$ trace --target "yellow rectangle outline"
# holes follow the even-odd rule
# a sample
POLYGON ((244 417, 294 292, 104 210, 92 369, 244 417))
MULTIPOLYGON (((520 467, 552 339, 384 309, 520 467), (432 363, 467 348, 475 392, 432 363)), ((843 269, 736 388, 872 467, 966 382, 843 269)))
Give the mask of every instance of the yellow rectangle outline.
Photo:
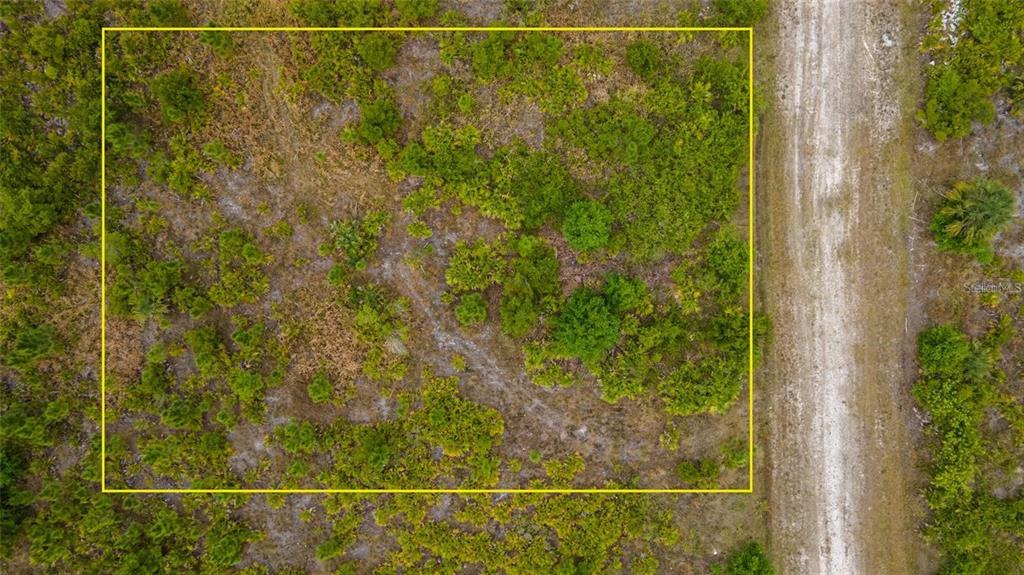
POLYGON ((727 27, 591 27, 576 28, 556 27, 451 27, 350 27, 328 28, 302 27, 242 27, 238 28, 198 27, 104 27, 100 30, 99 53, 100 104, 99 147, 99 322, 99 483, 101 493, 216 493, 239 494, 277 493, 294 494, 327 493, 445 493, 467 494, 490 493, 754 493, 754 487, 754 212, 754 29, 727 27), (743 489, 524 489, 221 489, 109 489, 106 485, 106 35, 108 31, 115 32, 449 32, 748 32, 748 116, 748 215, 748 290, 749 296, 748 331, 748 445, 748 487, 743 489))

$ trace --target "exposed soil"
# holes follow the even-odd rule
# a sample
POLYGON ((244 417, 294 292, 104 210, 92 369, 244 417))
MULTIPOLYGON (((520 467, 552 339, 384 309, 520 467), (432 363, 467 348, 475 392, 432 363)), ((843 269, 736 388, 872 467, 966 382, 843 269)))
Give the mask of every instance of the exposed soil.
POLYGON ((763 290, 766 307, 774 322, 774 342, 767 355, 760 407, 767 434, 771 537, 781 573, 915 573, 914 515, 909 475, 913 468, 908 434, 909 408, 904 384, 910 372, 903 355, 909 284, 907 218, 912 200, 905 175, 907 115, 902 109, 907 56, 912 46, 898 9, 884 2, 821 2, 779 1, 772 31, 776 55, 774 104, 764 124, 758 219, 764 275, 763 290))

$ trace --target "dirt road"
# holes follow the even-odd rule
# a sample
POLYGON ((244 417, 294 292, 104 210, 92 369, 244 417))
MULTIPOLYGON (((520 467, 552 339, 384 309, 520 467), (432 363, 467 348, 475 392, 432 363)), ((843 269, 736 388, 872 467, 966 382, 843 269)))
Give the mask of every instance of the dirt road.
POLYGON ((766 359, 761 421, 766 425, 772 548, 783 574, 913 573, 915 555, 908 475, 911 471, 905 416, 904 315, 907 296, 906 216, 910 200, 903 180, 907 118, 901 114, 906 45, 899 8, 883 1, 779 0, 771 37, 775 52, 773 105, 763 127, 759 216, 764 302, 775 323, 775 342, 766 359))

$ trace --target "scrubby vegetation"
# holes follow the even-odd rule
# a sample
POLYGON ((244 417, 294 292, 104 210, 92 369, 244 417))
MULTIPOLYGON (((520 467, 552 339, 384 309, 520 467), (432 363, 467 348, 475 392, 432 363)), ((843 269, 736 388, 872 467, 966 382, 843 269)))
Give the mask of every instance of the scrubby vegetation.
MULTIPOLYGON (((517 364, 535 359, 534 381, 567 388, 598 382, 609 401, 657 396, 661 378, 691 361, 726 352, 739 359, 745 285, 725 263, 685 312, 673 283, 653 270, 689 265, 696 271, 733 214, 746 137, 736 130, 746 116, 743 48, 680 70, 687 47, 652 36, 631 60, 599 43, 555 34, 437 34, 445 74, 427 80, 431 103, 411 114, 393 76, 411 34, 286 34, 267 40, 211 30, 180 34, 108 32, 106 100, 106 403, 105 486, 109 488, 292 488, 635 486, 645 481, 631 468, 608 471, 574 451, 518 456, 507 429, 521 414, 484 383, 476 348, 447 348, 440 361, 426 353, 426 311, 462 326, 443 335, 461 342, 500 336, 517 364), (542 142, 494 141, 494 127, 476 117, 491 96, 540 109, 542 142), (585 104, 595 81, 606 82, 614 66, 628 67, 640 90, 619 90, 608 115, 585 104), (655 168, 667 171, 647 197, 659 201, 645 215, 626 205, 630 181, 655 168), (673 203, 692 192, 700 215, 657 234, 655 212, 672 219, 673 203), (416 273, 414 263, 436 272, 437 293, 411 291, 398 280, 416 273), (308 118, 329 114, 330 138, 311 139, 308 118), (368 183, 385 167, 395 181, 381 194, 368 183), (629 151, 612 141, 620 124, 631 126, 629 151), (649 250, 642 242, 657 235, 663 243, 649 250)), ((0 8, 4 60, 0 250, 4 303, 0 308, 0 424, 0 565, 9 572, 125 573, 422 572, 481 568, 505 573, 672 572, 681 538, 673 502, 628 496, 387 496, 343 494, 304 499, 280 496, 100 494, 98 285, 99 281, 99 32, 101 25, 204 26, 244 24, 266 5, 209 6, 173 0, 70 2, 9 3, 0 8), (310 557, 278 557, 282 533, 316 549, 310 557)), ((457 23, 457 15, 440 15, 438 2, 290 2, 286 18, 312 26, 457 23)), ((746 376, 740 369, 728 383, 720 408, 734 400, 746 376)))
MULTIPOLYGON (((958 155, 955 143, 945 143, 955 161, 942 172, 941 186, 956 181, 935 204, 924 208, 931 220, 928 230, 939 251, 968 255, 982 265, 972 265, 969 258, 928 257, 924 259, 927 289, 925 308, 932 325, 917 334, 917 379, 911 394, 925 413, 927 485, 923 493, 930 513, 924 527, 925 538, 941 553, 940 574, 1012 573, 1019 571, 1024 549, 1021 534, 1024 512, 1020 481, 1020 463, 1024 458, 1024 412, 1021 386, 1022 328, 1021 287, 1024 281, 1019 255, 1013 249, 1020 234, 1016 196, 1021 181, 1012 171, 994 170, 958 155)), ((1004 140, 996 130, 975 130, 976 126, 994 121, 1011 124, 1021 117, 1022 104, 1019 80, 1024 52, 1024 8, 1018 2, 934 2, 935 18, 925 44, 936 64, 928 73, 926 101, 920 117, 937 140, 966 137, 986 145, 1004 140)))
POLYGON ((918 359, 921 375, 913 390, 914 397, 926 410, 931 420, 930 435, 934 443, 933 458, 930 465, 931 483, 926 495, 933 516, 926 534, 944 551, 943 573, 1010 573, 1018 563, 1022 547, 1019 535, 1020 520, 1024 507, 1019 495, 1007 499, 994 496, 989 487, 987 444, 990 440, 984 422, 988 412, 1012 424, 1017 434, 1024 433, 1018 407, 1000 391, 1007 375, 999 368, 1001 356, 1000 349, 1016 336, 1009 317, 1004 316, 984 337, 972 339, 957 328, 949 325, 936 326, 921 333, 918 339, 918 359))
POLYGON ((940 141, 970 135, 975 121, 986 125, 995 118, 994 96, 1006 98, 1015 115, 1024 114, 1024 102, 1021 91, 1016 86, 1024 65, 1024 6, 1012 0, 935 0, 931 3, 934 15, 929 34, 924 41, 924 47, 936 64, 929 69, 924 106, 918 115, 925 127, 940 141))

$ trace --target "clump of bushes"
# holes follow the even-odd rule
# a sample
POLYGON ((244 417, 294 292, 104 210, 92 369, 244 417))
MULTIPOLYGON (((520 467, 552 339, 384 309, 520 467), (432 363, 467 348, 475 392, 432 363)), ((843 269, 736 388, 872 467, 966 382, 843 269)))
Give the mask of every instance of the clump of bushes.
POLYGON ((481 240, 477 240, 470 242, 459 240, 456 244, 445 273, 446 282, 451 289, 456 292, 480 291, 501 280, 505 268, 503 256, 496 244, 491 244, 481 240))
POLYGON ((615 344, 619 337, 620 319, 603 294, 592 289, 584 287, 576 290, 571 294, 554 321, 553 341, 560 351, 567 355, 581 359, 585 364, 592 365, 602 358, 615 344))
POLYGON ((719 474, 719 464, 712 459, 703 459, 701 460, 685 460, 680 462, 676 468, 676 473, 680 480, 687 486, 702 489, 712 488, 716 485, 719 474))
POLYGON ((754 541, 750 541, 731 553, 725 563, 712 571, 716 575, 775 575, 775 570, 760 544, 754 541))
POLYGON ((1019 524, 1011 503, 997 499, 987 492, 983 480, 983 465, 987 448, 982 429, 987 413, 997 408, 1002 412, 995 385, 1006 377, 998 367, 1001 347, 1016 336, 1007 316, 983 337, 973 340, 955 326, 941 325, 923 331, 918 338, 918 359, 921 376, 911 391, 931 419, 929 434, 933 442, 930 485, 926 491, 926 498, 933 516, 925 534, 941 547, 945 555, 942 571, 953 573, 988 573, 1011 572, 1020 555, 1019 524))
POLYGON ((458 377, 438 377, 426 370, 423 374, 422 407, 417 414, 418 428, 429 443, 440 446, 448 457, 459 457, 466 454, 482 456, 501 443, 504 430, 504 421, 499 412, 494 409, 477 404, 463 398, 458 391, 458 377))
POLYGON ((344 135, 348 140, 376 146, 381 155, 389 158, 396 146, 394 139, 399 129, 401 122, 401 115, 396 104, 391 96, 387 95, 360 104, 361 116, 359 123, 353 128, 347 129, 344 135))
MULTIPOLYGON (((199 36, 200 42, 210 47, 213 52, 218 56, 223 58, 231 55, 234 50, 234 43, 230 32, 211 30, 203 30, 199 36)), ((210 27, 216 27, 212 23, 210 27)))
POLYGON ((509 271, 503 283, 500 313, 503 332, 513 337, 524 337, 538 322, 542 314, 554 308, 560 294, 559 262, 555 256, 555 252, 540 239, 534 236, 521 236, 513 244, 515 255, 512 260, 509 271))
POLYGON ((269 280, 263 268, 270 261, 270 257, 262 252, 247 233, 239 228, 229 228, 222 231, 218 237, 216 258, 217 280, 208 290, 207 295, 211 301, 223 307, 231 307, 240 303, 254 303, 269 290, 269 280))
POLYGON ((356 311, 355 319, 357 339, 369 347, 363 360, 362 367, 363 374, 375 381, 401 381, 405 376, 408 367, 407 354, 404 344, 408 339, 408 326, 405 320, 407 309, 407 302, 401 299, 391 300, 374 288, 354 289, 351 294, 351 304, 356 311))
POLYGON ((715 9, 715 20, 725 26, 742 27, 753 26, 760 22, 769 11, 769 0, 715 0, 713 4, 715 9))
POLYGON ((604 247, 608 242, 612 220, 611 215, 601 202, 590 200, 574 203, 569 209, 563 223, 562 232, 567 242, 575 250, 585 253, 594 251, 604 247))
POLYGON ((922 123, 939 141, 969 135, 974 122, 989 123, 995 118, 995 109, 991 99, 996 93, 1003 92, 1011 99, 1011 108, 1017 113, 1024 109, 1024 103, 1019 99, 1021 92, 1014 89, 1014 83, 1019 76, 1019 63, 1024 53, 1024 10, 1019 3, 1011 0, 961 0, 952 18, 956 20, 951 27, 945 19, 950 16, 936 14, 923 47, 937 60, 929 71, 924 107, 918 115, 922 123))
POLYGON ((992 237, 1007 225, 1014 215, 1015 200, 1011 191, 997 181, 986 179, 979 179, 972 182, 959 182, 946 194, 930 225, 939 249, 970 254, 983 262, 990 262, 994 256, 990 243, 992 237))
POLYGON ((322 253, 338 252, 343 258, 344 270, 346 274, 355 271, 361 271, 365 269, 376 252, 378 245, 378 238, 390 219, 389 213, 382 211, 372 211, 360 218, 334 222, 331 228, 331 241, 320 248, 322 253))
POLYGON ((648 41, 644 40, 639 40, 628 45, 626 51, 626 60, 631 70, 641 78, 645 80, 650 80, 659 72, 661 65, 661 54, 659 49, 655 45, 648 41))
POLYGON ((173 123, 196 122, 206 113, 206 101, 198 79, 194 72, 183 68, 178 68, 163 73, 155 77, 150 83, 150 88, 158 102, 162 113, 166 120, 173 123))

